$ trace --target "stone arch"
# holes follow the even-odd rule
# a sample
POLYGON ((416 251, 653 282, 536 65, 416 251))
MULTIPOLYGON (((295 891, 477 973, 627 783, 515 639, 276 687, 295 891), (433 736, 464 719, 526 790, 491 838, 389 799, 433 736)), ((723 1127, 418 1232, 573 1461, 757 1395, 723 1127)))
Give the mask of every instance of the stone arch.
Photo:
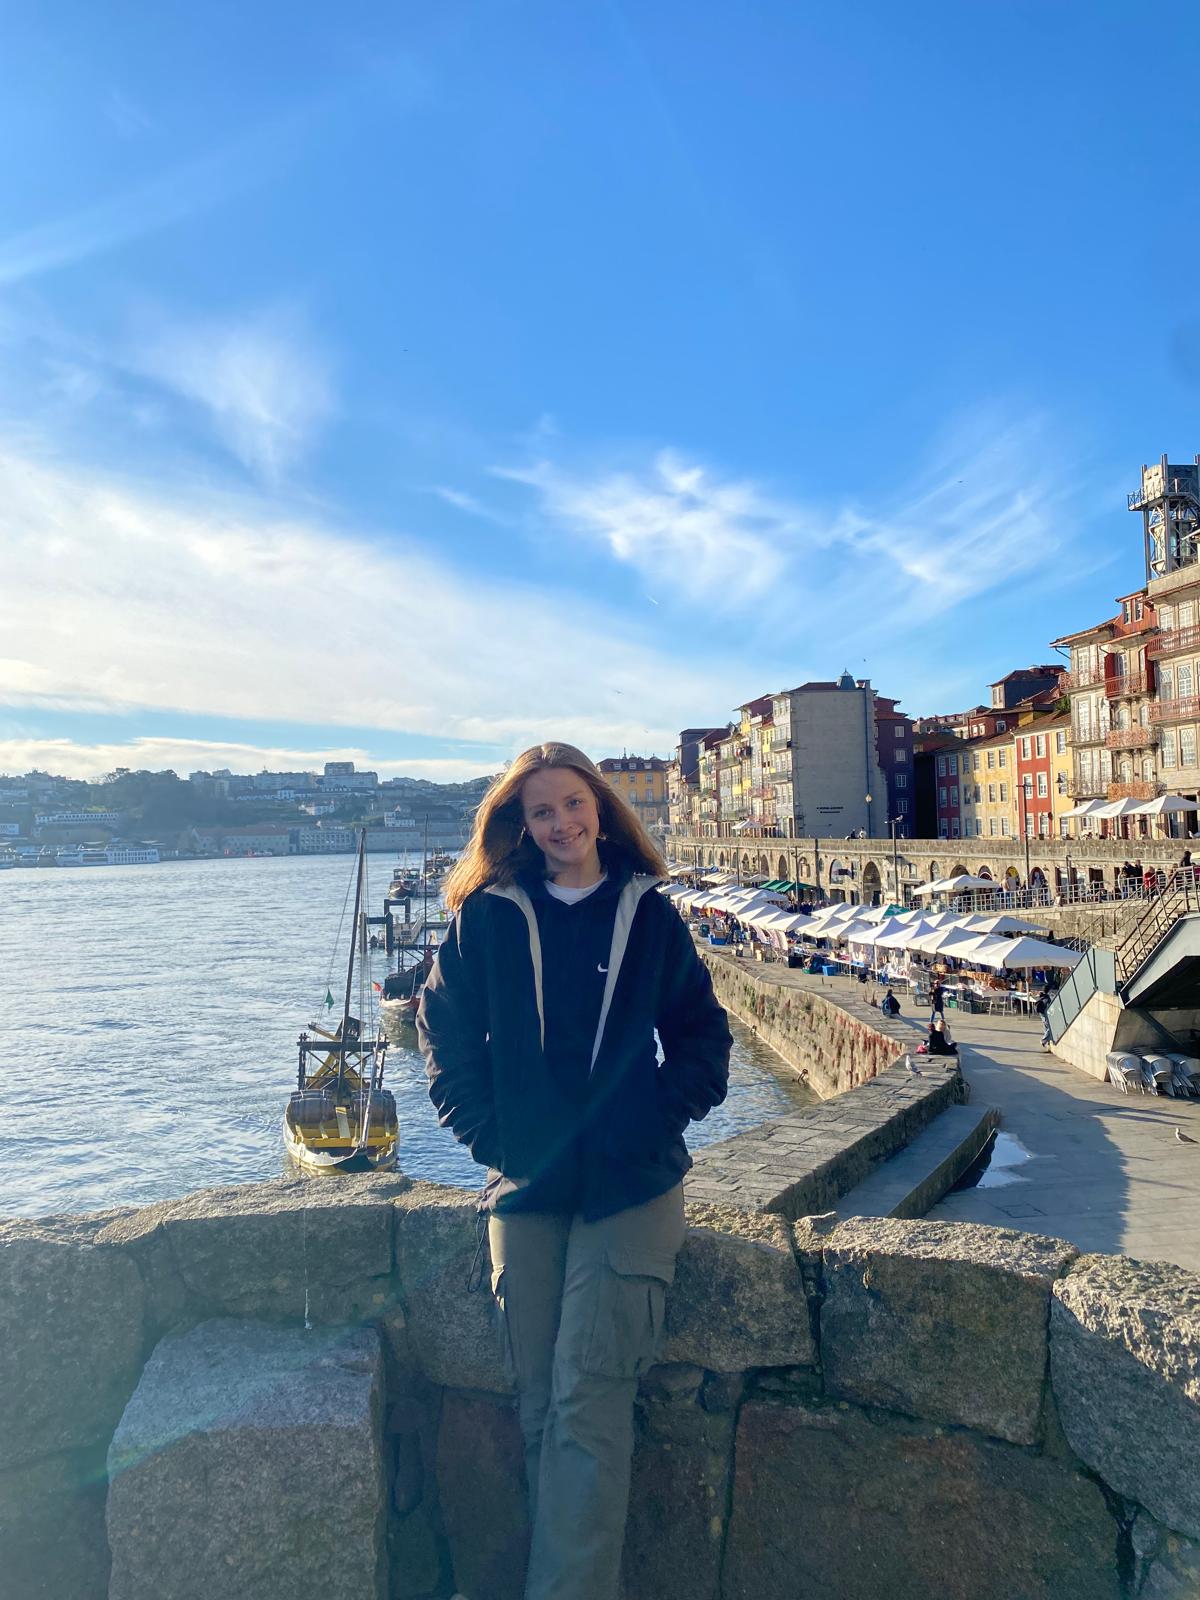
POLYGON ((719 868, 724 869, 726 865, 726 857, 724 851, 720 851, 717 864, 719 868))
POLYGON ((785 881, 789 878, 788 865, 785 857, 781 854, 777 860, 776 880, 781 881, 785 881))
POLYGON ((992 880, 994 879, 994 874, 991 868, 986 863, 978 867, 975 874, 977 876, 992 880))
POLYGON ((764 854, 760 854, 758 857, 756 872, 769 877, 770 873, 770 869, 768 857, 764 854))
POLYGON ((882 898, 883 886, 879 865, 873 860, 868 860, 863 863, 861 873, 861 897, 864 903, 871 904, 878 904, 882 898))
POLYGON ((748 852, 743 851, 741 862, 741 871, 743 875, 749 875, 752 870, 750 857, 748 852))
POLYGON ((1030 877, 1030 887, 1035 888, 1042 889, 1047 887, 1047 881, 1043 869, 1039 866, 1035 866, 1031 868, 1030 877))
POLYGON ((931 860, 928 867, 929 881, 933 881, 941 876, 938 860, 931 860))
POLYGON ((949 877, 961 876, 968 875, 968 869, 960 863, 954 865, 947 875, 949 877))

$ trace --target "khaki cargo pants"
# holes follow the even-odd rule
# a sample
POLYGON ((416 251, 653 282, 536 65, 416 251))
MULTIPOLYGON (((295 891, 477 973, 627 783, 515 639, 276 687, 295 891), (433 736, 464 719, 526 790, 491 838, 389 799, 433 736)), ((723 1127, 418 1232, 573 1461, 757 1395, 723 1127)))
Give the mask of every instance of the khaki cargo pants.
POLYGON ((684 1234, 682 1185, 662 1196, 591 1224, 576 1216, 551 1213, 492 1215, 489 1222, 493 1292, 498 1303, 518 1393, 530 1499, 532 1538, 526 1600, 616 1600, 628 1503, 636 1381, 653 1362, 662 1329, 665 1293, 684 1234))

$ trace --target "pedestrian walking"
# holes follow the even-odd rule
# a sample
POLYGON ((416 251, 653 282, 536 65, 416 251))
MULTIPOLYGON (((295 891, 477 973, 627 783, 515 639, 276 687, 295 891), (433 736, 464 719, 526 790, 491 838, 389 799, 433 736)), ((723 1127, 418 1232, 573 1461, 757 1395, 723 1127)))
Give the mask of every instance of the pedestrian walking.
POLYGON ((629 1490, 636 1382, 654 1360, 666 1295, 684 1233, 682 1177, 692 1164, 682 1135, 725 1097, 731 1041, 727 1020, 685 926, 670 902, 655 891, 665 864, 634 813, 582 751, 557 742, 526 750, 491 787, 476 815, 472 839, 443 890, 454 917, 424 990, 417 1025, 438 1118, 488 1171, 480 1200, 491 1249, 492 1283, 517 1387, 532 1526, 526 1600, 616 1600, 629 1490))
POLYGON ((1043 984, 1038 996, 1035 1006, 1036 1013, 1041 1018, 1043 1031, 1040 1043, 1043 1051, 1049 1051, 1052 1041, 1051 1028, 1049 1018, 1049 1008, 1052 996, 1048 985, 1043 984))
POLYGON ((941 1018, 944 1023, 944 1007, 945 993, 943 985, 940 979, 935 982, 931 992, 931 1005, 930 1024, 932 1025, 935 1019, 941 1018))

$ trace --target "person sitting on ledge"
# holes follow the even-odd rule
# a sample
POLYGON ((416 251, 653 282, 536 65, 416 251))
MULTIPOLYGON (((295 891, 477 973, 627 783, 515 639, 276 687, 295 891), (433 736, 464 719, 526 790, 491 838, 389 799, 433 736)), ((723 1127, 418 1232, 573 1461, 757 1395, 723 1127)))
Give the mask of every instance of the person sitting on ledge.
POLYGON ((881 1004, 880 1010, 889 1017, 894 1017, 900 1014, 900 1005, 891 988, 889 987, 881 1004))
POLYGON ((929 1028, 927 1043, 927 1050, 929 1055, 951 1055, 957 1053, 957 1046, 951 1037, 942 1017, 935 1017, 929 1028))

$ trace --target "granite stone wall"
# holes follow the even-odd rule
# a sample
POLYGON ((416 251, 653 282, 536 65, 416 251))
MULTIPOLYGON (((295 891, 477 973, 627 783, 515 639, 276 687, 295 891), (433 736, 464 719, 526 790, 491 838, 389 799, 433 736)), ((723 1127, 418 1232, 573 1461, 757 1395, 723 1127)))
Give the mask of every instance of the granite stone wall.
MULTIPOLYGON (((917 1600, 934 1594, 983 1600, 1185 1600, 1200 1584, 1200 1279, 1169 1265, 1079 1254, 1063 1241, 963 1224, 800 1218, 693 1202, 659 1363, 642 1381, 625 1567, 628 1600, 774 1600, 806 1595, 917 1600)), ((428 1600, 453 1593, 518 1600, 527 1535, 520 1439, 487 1294, 467 1290, 478 1237, 472 1195, 395 1176, 213 1190, 136 1211, 0 1225, 1 1567, 7 1600, 99 1600, 110 1593, 132 1600, 253 1592, 258 1600, 296 1592, 300 1541, 329 1533, 340 1498, 328 1475, 353 1471, 355 1561, 321 1569, 322 1594, 428 1600), (276 1577, 248 1553, 277 1544, 291 1552, 276 1577)))

